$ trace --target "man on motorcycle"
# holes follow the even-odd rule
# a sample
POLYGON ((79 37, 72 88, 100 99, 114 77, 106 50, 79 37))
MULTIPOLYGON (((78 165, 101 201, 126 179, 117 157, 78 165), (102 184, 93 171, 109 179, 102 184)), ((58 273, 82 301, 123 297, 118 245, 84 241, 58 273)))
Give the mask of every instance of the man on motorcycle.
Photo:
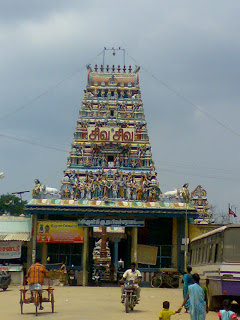
MULTIPOLYGON (((122 279, 119 281, 122 283, 126 281, 132 281, 137 284, 136 291, 137 300, 139 301, 140 299, 140 289, 139 285, 141 282, 142 276, 139 270, 136 269, 136 264, 137 263, 133 262, 131 264, 131 269, 127 269, 123 275, 122 279)), ((123 286, 122 288, 122 295, 123 293, 123 286)))

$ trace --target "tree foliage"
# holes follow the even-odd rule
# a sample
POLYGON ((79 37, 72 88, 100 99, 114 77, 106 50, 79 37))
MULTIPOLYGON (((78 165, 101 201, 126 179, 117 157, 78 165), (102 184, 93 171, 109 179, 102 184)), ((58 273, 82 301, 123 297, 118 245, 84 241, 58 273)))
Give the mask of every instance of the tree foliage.
POLYGON ((13 216, 18 216, 25 213, 25 206, 27 202, 28 201, 20 201, 22 200, 18 197, 14 195, 10 194, 5 194, 7 195, 1 195, 0 198, 0 214, 7 213, 8 213, 13 216))

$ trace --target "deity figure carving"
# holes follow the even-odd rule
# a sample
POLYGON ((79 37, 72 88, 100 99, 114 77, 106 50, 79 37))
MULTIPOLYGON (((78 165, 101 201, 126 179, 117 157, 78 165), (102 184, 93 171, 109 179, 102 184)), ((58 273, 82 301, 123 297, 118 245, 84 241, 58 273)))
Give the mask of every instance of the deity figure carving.
POLYGON ((190 193, 188 189, 189 184, 187 183, 186 182, 183 186, 182 192, 182 196, 186 203, 188 203, 190 198, 190 193))
POLYGON ((115 198, 116 200, 118 193, 118 187, 119 189, 117 182, 115 182, 112 187, 113 193, 113 198, 115 198))
POLYGON ((85 162, 85 166, 90 167, 91 167, 92 164, 90 159, 88 158, 90 157, 87 157, 85 162))
POLYGON ((71 197, 71 192, 67 185, 66 185, 64 189, 63 190, 63 197, 68 199, 69 198, 71 197))
POLYGON ((106 199, 108 198, 108 191, 109 187, 107 181, 105 180, 102 181, 103 187, 103 198, 106 199))
POLYGON ((137 188, 137 200, 141 200, 142 198, 143 193, 143 189, 141 184, 140 182, 137 188))
POLYGON ((114 160, 115 160, 115 165, 117 168, 120 167, 120 159, 118 154, 114 160))
POLYGON ((126 184, 126 196, 127 200, 130 200, 131 198, 131 184, 132 183, 128 182, 126 184))
POLYGON ((39 196, 41 189, 41 184, 39 180, 37 179, 35 179, 34 182, 35 184, 32 191, 32 197, 35 198, 39 196))
POLYGON ((91 187, 89 182, 86 182, 84 186, 84 190, 85 196, 84 198, 88 200, 91 200, 91 187))

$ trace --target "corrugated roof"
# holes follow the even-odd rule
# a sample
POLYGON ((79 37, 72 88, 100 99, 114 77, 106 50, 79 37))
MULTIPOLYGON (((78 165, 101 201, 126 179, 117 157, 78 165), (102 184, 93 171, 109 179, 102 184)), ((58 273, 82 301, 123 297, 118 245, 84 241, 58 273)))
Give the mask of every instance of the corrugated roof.
POLYGON ((4 241, 4 240, 7 235, 7 234, 0 233, 0 241, 4 241))
POLYGON ((31 238, 30 233, 26 232, 22 233, 0 233, 0 241, 30 241, 31 238))

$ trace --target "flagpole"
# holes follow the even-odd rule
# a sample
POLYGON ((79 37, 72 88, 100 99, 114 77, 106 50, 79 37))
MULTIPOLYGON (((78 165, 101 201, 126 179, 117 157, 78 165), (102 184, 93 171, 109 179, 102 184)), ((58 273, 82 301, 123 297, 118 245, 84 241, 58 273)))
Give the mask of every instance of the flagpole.
POLYGON ((228 224, 230 224, 230 212, 229 214, 230 210, 230 202, 228 205, 228 224))

